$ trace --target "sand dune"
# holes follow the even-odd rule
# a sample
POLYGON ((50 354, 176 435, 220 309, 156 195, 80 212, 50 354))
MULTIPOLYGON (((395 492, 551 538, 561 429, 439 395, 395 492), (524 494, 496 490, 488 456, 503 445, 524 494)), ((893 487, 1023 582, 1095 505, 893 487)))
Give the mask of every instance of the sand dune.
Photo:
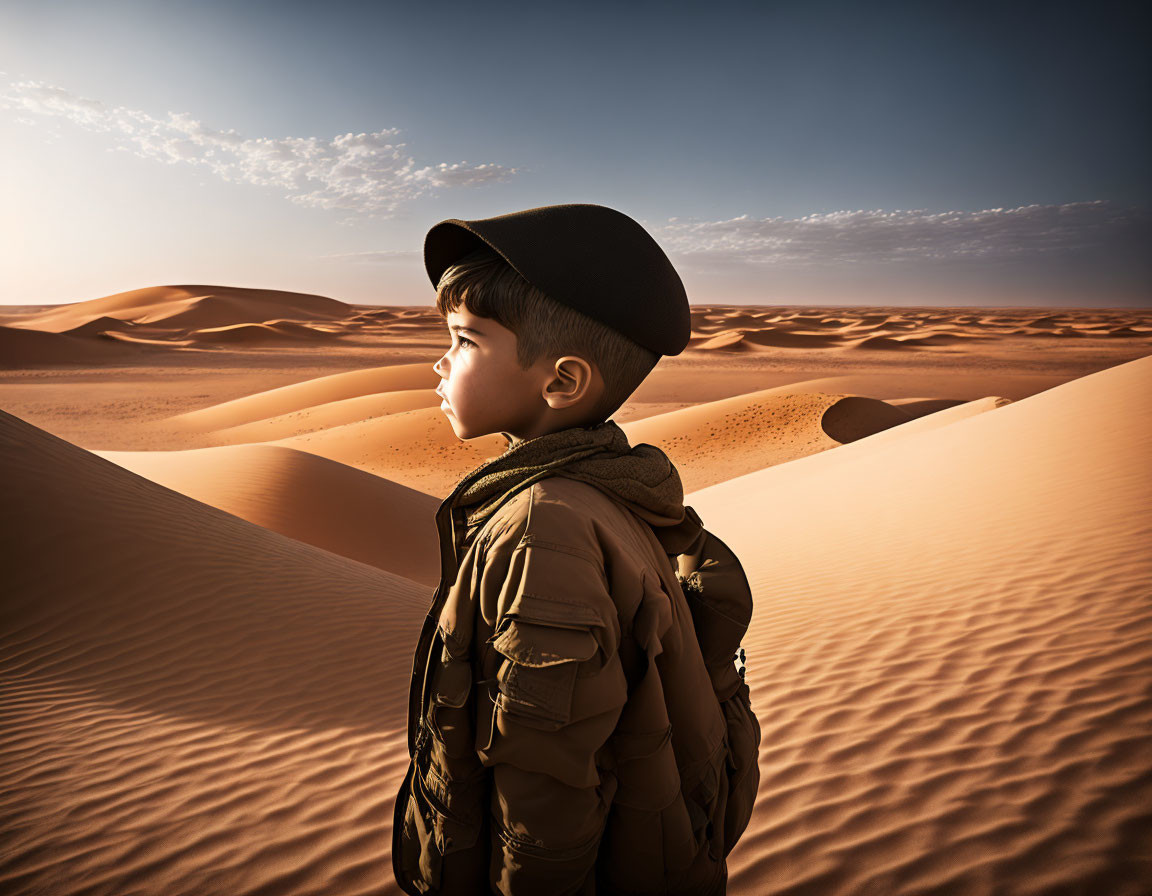
MULTIPOLYGON (((886 403, 859 396, 829 395, 817 392, 794 394, 789 387, 779 387, 622 423, 631 442, 649 442, 670 453, 687 488, 698 488, 774 464, 829 448, 911 420, 913 416, 886 403)), ((213 444, 268 443, 302 450, 364 470, 430 494, 446 495, 460 477, 480 462, 505 450, 504 439, 494 435, 460 444, 439 408, 439 400, 431 390, 401 390, 332 401, 247 424, 212 431, 213 444)), ((370 377, 354 378, 348 374, 314 380, 242 399, 177 418, 206 426, 228 417, 261 415, 273 404, 313 401, 370 383, 380 387, 385 367, 370 377)), ((398 382, 408 372, 392 372, 392 382, 398 382)))
POLYGON ((212 443, 219 445, 272 441, 392 414, 423 408, 438 408, 441 400, 434 389, 411 389, 376 393, 333 401, 250 423, 212 431, 212 443))
MULTIPOLYGON (((632 444, 645 441, 666 451, 675 463, 686 488, 699 488, 770 465, 824 450, 914 418, 889 404, 864 397, 805 393, 793 394, 786 386, 678 410, 620 424, 632 444)), ((445 496, 468 470, 505 450, 505 440, 496 434, 460 443, 438 406, 373 418, 267 442, 304 451, 344 463, 429 494, 445 496)))
POLYGON ((129 320, 122 320, 107 316, 100 316, 91 319, 70 329, 62 332, 70 336, 86 336, 99 337, 111 332, 124 333, 133 331, 138 326, 129 320))
POLYGON ((790 476, 798 478, 821 474, 827 467, 843 465, 857 454, 874 452, 878 445, 888 444, 912 437, 919 433, 956 423, 962 420, 997 409, 1011 402, 1007 399, 995 396, 988 397, 953 405, 881 431, 855 441, 834 445, 835 451, 824 449, 800 454, 786 462, 790 476))
MULTIPOLYGON (((746 645, 753 696, 764 730, 761 794, 751 827, 731 859, 731 893, 1143 892, 1152 878, 1139 850, 1152 776, 1146 732, 1152 713, 1146 674, 1152 633, 1151 568, 1141 548, 1149 534, 1148 411, 1150 359, 1083 378, 1029 399, 948 422, 924 417, 819 455, 782 464, 688 495, 707 523, 741 555, 754 586, 758 607, 746 645)), ((47 546, 69 546, 68 564, 18 563, 4 610, 0 814, 15 837, 0 874, 0 886, 11 892, 104 890, 149 893, 396 892, 387 873, 392 796, 404 767, 403 682, 427 591, 371 568, 269 532, 156 485, 4 414, 0 426, 9 513, 3 528, 16 558, 44 557, 47 546)), ((276 449, 240 448, 236 458, 276 449)))
POLYGON ((913 417, 890 405, 870 398, 810 392, 796 392, 790 387, 779 387, 694 406, 622 424, 631 444, 647 442, 663 449, 675 464, 687 491, 692 491, 769 466, 825 450, 887 428, 907 423, 913 417))
MULTIPOLYGON (((439 401, 432 390, 382 391, 339 400, 332 397, 371 388, 383 389, 426 374, 418 364, 406 369, 384 368, 326 377, 251 396, 173 418, 184 427, 212 433, 213 444, 270 443, 306 451, 344 463, 431 494, 446 495, 461 476, 478 463, 504 450, 504 441, 495 435, 460 444, 439 409, 439 401), (270 408, 299 406, 303 408, 263 419, 270 408), (220 429, 220 422, 257 417, 253 422, 220 429)), ((631 441, 656 444, 670 454, 688 488, 699 488, 761 468, 832 447, 913 419, 913 415, 883 402, 860 396, 829 395, 817 392, 794 394, 790 387, 777 387, 631 421, 621 424, 631 441)))
POLYGON ((420 389, 434 389, 440 380, 431 363, 394 365, 357 370, 309 380, 175 416, 170 422, 183 428, 201 432, 218 430, 268 419, 346 399, 382 393, 420 389))
POLYGON ((939 403, 958 404, 988 395, 1002 396, 1015 400, 1044 391, 1065 382, 1067 378, 1041 373, 1017 373, 994 369, 980 370, 938 371, 898 367, 889 372, 866 369, 848 374, 805 379, 789 384, 791 390, 863 395, 881 399, 898 406, 907 413, 919 416, 916 406, 909 407, 908 401, 936 403, 923 406, 929 410, 940 409, 939 403))
POLYGON ((1100 312, 1093 325, 1099 328, 1089 333, 1074 330, 1084 311, 1071 308, 1066 314, 1040 315, 1007 311, 981 315, 956 313, 956 309, 887 309, 873 314, 862 308, 805 312, 792 311, 751 313, 742 307, 693 306, 689 351, 720 352, 736 354, 761 352, 771 349, 849 349, 855 351, 905 352, 945 347, 945 351, 958 351, 976 341, 998 340, 1005 336, 1061 336, 1142 338, 1152 345, 1152 330, 1141 329, 1141 312, 1100 312))
POLYGON ((887 403, 897 407, 906 413, 914 417, 919 417, 933 413, 965 403, 960 399, 926 398, 911 397, 911 398, 888 399, 887 403))
POLYGON ((356 319, 384 321, 391 320, 397 317, 397 312, 390 309, 383 308, 377 310, 360 312, 353 316, 356 319))
POLYGON ((3 534, 7 558, 0 638, 0 824, 5 832, 0 891, 7 893, 227 894, 288 892, 367 893, 385 890, 393 795, 404 769, 403 716, 412 643, 427 607, 428 591, 401 578, 279 535, 163 488, 0 412, 3 534))
POLYGON ((891 335, 877 334, 854 340, 849 340, 843 343, 845 347, 853 349, 902 350, 927 346, 952 345, 977 340, 991 338, 985 335, 972 333, 922 332, 911 335, 891 335))
POLYGON ((428 494, 446 496, 464 474, 486 460, 502 453, 507 447, 506 439, 496 434, 460 442, 438 406, 397 413, 347 424, 316 432, 277 440, 269 443, 308 452, 355 467, 428 494))
MULTIPOLYGON (((193 347, 196 340, 175 338, 163 333, 150 332, 143 327, 128 331, 112 330, 101 331, 98 335, 103 338, 129 346, 149 347, 162 350, 166 349, 179 348, 183 354, 190 352, 201 352, 207 350, 193 347)), ((125 355, 125 361, 129 360, 132 356, 125 355)))
POLYGON ((749 832, 731 859, 733 893, 1146 893, 1152 886, 1146 843, 1152 824, 1152 699, 1148 687, 1152 656, 1152 467, 1152 357, 1085 377, 993 411, 914 433, 893 430, 823 455, 777 466, 688 495, 703 518, 744 559, 758 606, 746 646, 753 701, 763 725, 762 789, 749 832))
MULTIPOLYGON (((1011 404, 1011 399, 997 396, 989 396, 984 398, 937 408, 928 413, 917 416, 914 420, 900 425, 899 429, 892 428, 869 435, 866 440, 858 443, 861 448, 865 449, 885 441, 949 424, 1011 404)), ((930 400, 924 400, 917 402, 911 402, 911 406, 932 407, 937 403, 930 400)), ((893 401, 902 410, 908 411, 910 405, 893 401)))
POLYGON ((272 318, 290 317, 297 320, 342 318, 352 310, 345 303, 321 296, 272 290, 217 286, 160 286, 134 290, 87 301, 62 305, 21 320, 19 326, 53 332, 69 330, 103 317, 170 329, 188 330, 248 323, 259 323, 272 318))
POLYGON ((783 347, 827 347, 834 343, 834 337, 819 335, 797 334, 783 331, 739 330, 722 331, 714 336, 690 340, 689 349, 705 351, 723 350, 732 352, 741 351, 752 351, 783 347))
POLYGON ((340 338, 340 334, 329 332, 292 321, 273 321, 265 323, 244 323, 193 330, 189 335, 194 342, 259 344, 282 342, 288 340, 326 341, 340 338))
MULTIPOLYGON (((672 454, 705 523, 740 554, 754 586, 757 608, 746 646, 754 703, 764 730, 761 794, 751 826, 730 860, 732 895, 1152 893, 1147 831, 1152 830, 1152 558, 1152 425, 1152 322, 1142 310, 706 306, 692 308, 693 339, 733 342, 663 360, 630 403, 625 431, 672 454), (872 338, 895 342, 890 350, 852 347, 872 338)), ((6 571, 0 616, 0 893, 196 896, 395 894, 388 853, 394 795, 406 766, 403 719, 413 644, 436 577, 435 506, 465 472, 505 449, 500 436, 459 443, 430 392, 444 325, 432 309, 332 305, 320 296, 168 286, 69 306, 22 308, 0 317, 0 406, 0 430, 0 527, 6 571), (194 343, 196 330, 311 327, 316 338, 194 343), (180 450, 113 452, 123 445, 180 450)))
POLYGON ((278 446, 248 445, 178 451, 120 452, 93 452, 154 482, 276 532, 432 587, 438 583, 440 562, 434 518, 440 499, 318 456, 278 446))
POLYGON ((0 344, 0 367, 44 366, 54 364, 90 364, 102 359, 128 363, 155 357, 157 350, 180 354, 210 351, 213 346, 239 346, 274 345, 305 341, 330 342, 340 339, 343 333, 306 323, 318 321, 340 324, 352 311, 352 307, 331 298, 283 291, 214 286, 162 286, 134 290, 83 302, 35 308, 28 313, 4 315, 0 344), (59 334, 61 339, 12 335, 15 333, 59 334))
POLYGON ((127 351, 109 340, 92 341, 64 333, 56 333, 25 329, 15 326, 0 326, 0 368, 18 368, 40 364, 98 364, 127 357, 127 351))
MULTIPOLYGON (((0 323, 10 327, 115 339, 127 347, 168 348, 176 357, 191 351, 226 351, 258 346, 285 347, 302 340, 370 348, 383 346, 428 352, 448 345, 443 321, 432 306, 355 306, 322 296, 273 290, 214 286, 157 286, 59 306, 30 306, 22 313, 0 314, 0 323)), ((971 351, 975 345, 993 350, 1040 340, 1048 344, 1072 338, 1095 346, 1108 341, 1152 347, 1152 328, 1141 310, 1101 309, 1089 314, 1083 309, 1063 309, 1046 315, 1027 309, 844 308, 758 308, 750 306, 692 306, 691 337, 684 358, 724 357, 734 359, 812 352, 862 353, 869 357, 953 355, 971 351)))

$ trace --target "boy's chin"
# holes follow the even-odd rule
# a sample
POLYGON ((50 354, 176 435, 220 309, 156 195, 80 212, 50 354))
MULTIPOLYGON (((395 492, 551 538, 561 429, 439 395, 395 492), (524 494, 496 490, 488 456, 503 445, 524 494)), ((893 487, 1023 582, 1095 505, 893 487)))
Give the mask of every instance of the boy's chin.
POLYGON ((462 441, 471 440, 496 433, 496 431, 487 429, 480 427, 471 426, 461 420, 450 411, 446 411, 445 415, 457 438, 462 441))
POLYGON ((462 419, 444 402, 440 408, 457 438, 462 441, 477 439, 487 436, 496 435, 503 437, 509 443, 518 440, 509 433, 509 429, 515 425, 512 421, 504 422, 492 419, 481 421, 471 421, 462 419))

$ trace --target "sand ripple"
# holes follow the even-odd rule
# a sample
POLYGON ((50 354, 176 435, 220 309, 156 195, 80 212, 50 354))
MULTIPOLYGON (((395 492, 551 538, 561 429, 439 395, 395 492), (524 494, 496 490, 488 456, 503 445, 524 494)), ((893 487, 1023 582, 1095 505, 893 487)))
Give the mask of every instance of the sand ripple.
POLYGON ((761 792, 749 833, 732 856, 732 892, 806 894, 871 893, 1146 893, 1152 890, 1152 739, 1152 492, 1151 359, 1141 359, 947 425, 885 433, 818 457, 787 463, 689 495, 689 501, 745 560, 758 602, 746 649, 754 704, 762 723, 761 792))
POLYGON ((0 523, 9 560, 0 634, 0 891, 6 893, 388 893, 391 802, 405 767, 403 713, 412 642, 427 606, 428 591, 393 575, 283 537, 154 484, 0 412, 0 443, 5 495, 0 523))

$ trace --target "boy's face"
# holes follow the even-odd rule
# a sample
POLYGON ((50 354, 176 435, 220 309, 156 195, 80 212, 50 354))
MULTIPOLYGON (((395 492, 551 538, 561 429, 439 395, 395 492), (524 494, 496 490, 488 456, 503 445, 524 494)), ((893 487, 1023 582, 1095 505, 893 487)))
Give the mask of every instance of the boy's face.
POLYGON ((443 379, 436 392, 444 399, 441 406, 458 438, 464 440, 494 433, 506 433, 521 439, 536 434, 550 409, 542 394, 543 387, 551 378, 552 364, 543 360, 525 371, 516 361, 516 334, 492 319, 474 316, 462 303, 458 310, 447 313, 446 321, 452 338, 452 347, 434 364, 434 369, 443 379))

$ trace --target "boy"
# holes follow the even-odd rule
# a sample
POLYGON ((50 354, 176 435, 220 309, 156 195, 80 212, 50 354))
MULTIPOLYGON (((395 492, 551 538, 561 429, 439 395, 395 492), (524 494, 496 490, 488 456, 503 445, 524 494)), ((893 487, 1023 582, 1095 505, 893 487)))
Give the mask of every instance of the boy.
POLYGON ((695 512, 685 512, 680 475, 664 453, 650 444, 631 446, 611 416, 663 356, 682 352, 690 335, 688 298, 672 264, 648 233, 627 215, 598 205, 560 205, 472 221, 450 219, 431 228, 424 243, 425 264, 454 343, 435 364, 444 413, 460 440, 500 431, 509 447, 464 477, 437 510, 443 572, 415 652, 408 718, 409 768, 395 805, 392 870, 405 893, 524 896, 601 893, 724 893, 727 876, 722 826, 728 749, 725 725, 672 558, 699 552, 703 529, 695 512))

